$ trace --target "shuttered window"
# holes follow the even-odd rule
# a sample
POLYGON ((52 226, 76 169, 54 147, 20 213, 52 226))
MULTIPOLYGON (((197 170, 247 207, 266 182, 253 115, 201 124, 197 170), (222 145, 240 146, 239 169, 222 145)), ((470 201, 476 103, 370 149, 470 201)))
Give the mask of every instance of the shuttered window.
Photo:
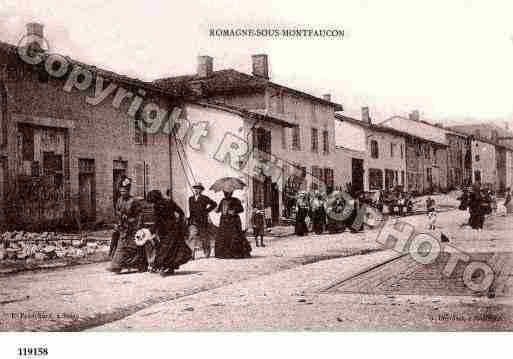
POLYGON ((375 140, 371 140, 370 144, 371 146, 371 157, 377 159, 379 157, 379 153, 378 142, 375 140))
POLYGON ((300 132, 300 128, 299 126, 295 126, 292 130, 292 149, 295 150, 299 150, 301 149, 300 132))
POLYGON ((146 131, 143 130, 145 124, 144 123, 142 118, 141 111, 138 111, 134 117, 134 142, 137 144, 142 145, 146 145, 148 141, 147 135, 146 131))
POLYGON ((144 163, 136 163, 135 166, 135 185, 134 189, 135 189, 134 195, 138 197, 143 197, 144 195, 144 163))
POLYGON ((271 152, 272 151, 271 146, 271 132, 260 127, 253 130, 253 141, 254 157, 263 160, 269 161, 271 152))
POLYGON ((312 152, 318 152, 318 129, 316 128, 312 128, 311 131, 311 148, 312 152))
POLYGON ((326 130, 324 130, 323 133, 323 150, 324 154, 329 154, 329 132, 326 130))

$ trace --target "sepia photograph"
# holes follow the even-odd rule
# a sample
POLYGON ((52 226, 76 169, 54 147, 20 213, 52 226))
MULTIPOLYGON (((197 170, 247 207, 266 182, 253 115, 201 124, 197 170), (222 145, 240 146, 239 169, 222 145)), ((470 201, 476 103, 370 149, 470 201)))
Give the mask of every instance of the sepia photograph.
MULTIPOLYGON (((202 0, 133 2, 116 0, 42 1, 0 0, 0 333, 51 332, 124 333, 156 333, 244 333, 293 332, 301 339, 305 332, 510 332, 513 328, 513 74, 513 5, 506 1, 457 0, 449 2, 352 0, 332 2, 202 0)), ((38 345, 18 346, 7 357, 53 357, 42 340, 38 345)))

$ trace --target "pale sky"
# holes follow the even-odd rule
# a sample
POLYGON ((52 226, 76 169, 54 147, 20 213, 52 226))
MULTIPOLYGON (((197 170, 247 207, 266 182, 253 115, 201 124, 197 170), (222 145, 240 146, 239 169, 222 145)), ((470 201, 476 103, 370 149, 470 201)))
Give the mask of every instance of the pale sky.
POLYGON ((48 0, 42 1, 0 0, 0 40, 16 44, 25 31, 25 23, 32 21, 44 23, 46 36, 53 51, 130 76, 150 80, 169 75, 189 74, 196 72, 196 55, 213 55, 215 69, 232 68, 251 73, 251 54, 268 53, 271 66, 271 79, 275 82, 320 96, 331 92, 333 100, 344 105, 346 114, 358 117, 360 106, 369 106, 373 117, 380 121, 393 114, 404 114, 417 108, 423 118, 436 122, 449 118, 471 117, 480 120, 513 120, 513 2, 465 0, 437 1, 377 1, 373 0, 325 1, 272 1, 264 0, 242 1, 227 0, 203 1, 199 0, 175 1, 65 1, 48 0), (344 39, 268 39, 246 38, 240 41, 208 37, 209 27, 293 28, 297 25, 309 28, 335 27, 347 31, 344 39))

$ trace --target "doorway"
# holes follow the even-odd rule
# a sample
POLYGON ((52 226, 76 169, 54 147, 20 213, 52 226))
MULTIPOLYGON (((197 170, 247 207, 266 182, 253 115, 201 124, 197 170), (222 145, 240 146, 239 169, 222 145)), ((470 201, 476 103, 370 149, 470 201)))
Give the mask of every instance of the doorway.
POLYGON ((278 185, 277 183, 273 182, 271 186, 271 212, 272 224, 275 225, 279 223, 280 213, 280 209, 279 200, 280 194, 279 190, 278 185))
POLYGON ((114 161, 113 162, 113 205, 114 211, 116 205, 119 194, 118 191, 119 185, 123 178, 127 176, 127 167, 128 169, 127 161, 116 160, 114 161))
POLYGON ((352 158, 352 178, 351 187, 353 191, 359 192, 364 190, 364 166, 363 159, 352 158))
POLYGON ((95 185, 95 166, 94 159, 79 159, 79 206, 81 221, 84 222, 90 222, 94 221, 96 216, 95 185))

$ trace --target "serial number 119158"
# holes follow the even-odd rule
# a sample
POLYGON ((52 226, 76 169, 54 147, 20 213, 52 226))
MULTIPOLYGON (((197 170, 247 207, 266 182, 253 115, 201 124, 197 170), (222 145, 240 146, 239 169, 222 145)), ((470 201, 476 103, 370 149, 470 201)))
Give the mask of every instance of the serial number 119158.
POLYGON ((48 349, 45 347, 24 347, 22 348, 18 348, 18 356, 44 356, 48 355, 48 349))

